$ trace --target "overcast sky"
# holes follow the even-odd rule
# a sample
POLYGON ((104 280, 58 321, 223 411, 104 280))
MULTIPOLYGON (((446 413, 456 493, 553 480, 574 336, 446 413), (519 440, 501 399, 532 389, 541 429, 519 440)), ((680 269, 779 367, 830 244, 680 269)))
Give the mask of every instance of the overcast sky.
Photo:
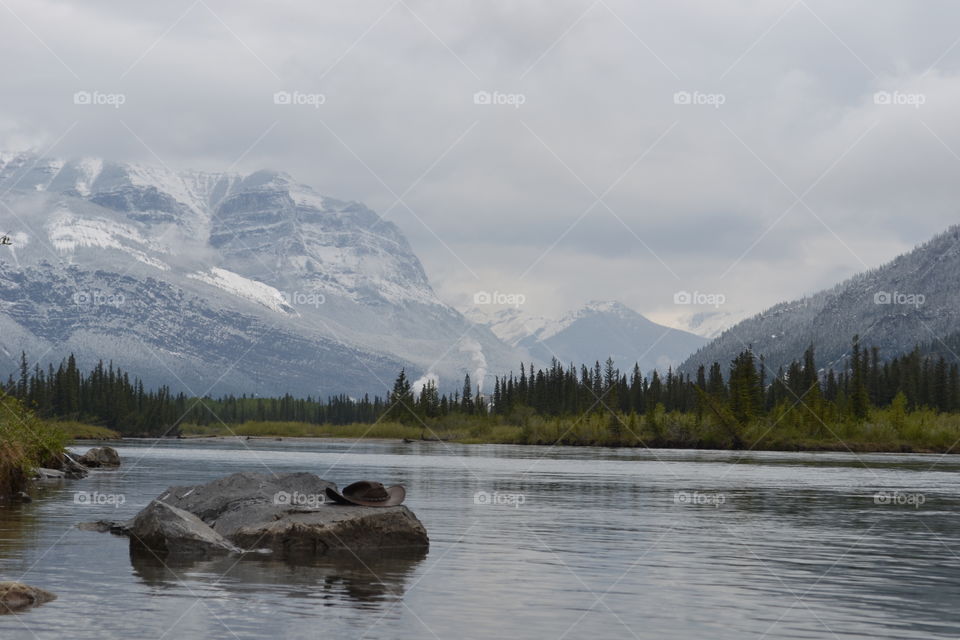
POLYGON ((957 221, 960 162, 960 4, 949 2, 807 1, 637 3, 617 0, 323 1, 172 0, 168 2, 0 0, 0 147, 16 150, 34 148, 53 156, 98 155, 113 159, 219 171, 283 170, 328 195, 364 202, 403 228, 442 299, 464 308, 477 290, 524 293, 530 311, 555 315, 591 299, 617 299, 668 324, 691 310, 672 301, 677 290, 724 294, 727 310, 756 312, 776 302, 809 293, 892 258, 957 221), (74 105, 77 91, 122 95, 123 105, 74 105), (276 104, 275 92, 287 92, 303 104, 276 104))

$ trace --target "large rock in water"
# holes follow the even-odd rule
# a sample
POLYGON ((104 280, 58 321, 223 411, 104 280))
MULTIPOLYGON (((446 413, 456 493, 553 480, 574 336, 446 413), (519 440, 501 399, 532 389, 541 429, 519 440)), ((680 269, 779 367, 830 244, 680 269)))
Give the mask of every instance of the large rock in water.
POLYGON ((55 594, 22 583, 21 582, 0 582, 0 614, 7 613, 42 604, 57 599, 55 594))
MULTIPOLYGON (((424 549, 430 544, 427 533, 421 522, 406 506, 384 507, 346 506, 326 503, 325 489, 336 485, 309 473, 273 475, 245 472, 231 475, 203 485, 171 487, 127 525, 129 532, 139 538, 137 522, 142 516, 151 526, 152 538, 143 544, 152 550, 178 554, 185 525, 183 511, 194 516, 201 522, 190 521, 189 534, 198 535, 198 524, 203 524, 214 534, 228 543, 247 550, 269 549, 280 557, 317 556, 340 552, 424 549)), ((215 544, 206 551, 215 554, 222 550, 222 544, 215 544)), ((194 543, 185 545, 192 554, 198 551, 194 543)))
POLYGON ((126 532, 131 536, 131 545, 143 547, 160 555, 175 554, 185 556, 197 556, 201 557, 242 551, 217 533, 195 515, 182 509, 154 500, 133 519, 126 532))
POLYGON ((315 510, 303 512, 289 511, 280 518, 258 519, 237 528, 229 538, 242 547, 265 547, 286 557, 317 555, 340 552, 396 551, 428 547, 428 536, 422 524, 406 506, 384 507, 369 507, 334 505, 327 505, 315 510))

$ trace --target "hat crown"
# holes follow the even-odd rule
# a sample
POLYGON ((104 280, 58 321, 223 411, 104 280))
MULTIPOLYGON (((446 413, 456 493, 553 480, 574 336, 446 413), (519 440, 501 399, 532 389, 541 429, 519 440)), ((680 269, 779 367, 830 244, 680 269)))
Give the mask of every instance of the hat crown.
POLYGON ((343 493, 352 497, 368 501, 385 501, 389 499, 389 494, 383 484, 378 482, 364 481, 359 481, 345 488, 343 493))

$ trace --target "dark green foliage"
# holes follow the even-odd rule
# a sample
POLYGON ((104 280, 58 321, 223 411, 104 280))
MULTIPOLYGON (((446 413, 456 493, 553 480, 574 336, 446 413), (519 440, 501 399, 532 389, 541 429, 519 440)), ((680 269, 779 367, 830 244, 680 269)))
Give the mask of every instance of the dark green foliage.
MULTIPOLYGON (((628 376, 609 358, 592 366, 563 365, 555 359, 545 369, 521 362, 519 378, 512 373, 495 378, 491 395, 483 395, 467 374, 462 387, 451 395, 441 394, 432 380, 415 393, 405 371, 401 371, 386 399, 367 396, 358 399, 343 395, 321 398, 233 396, 193 398, 172 394, 167 387, 147 391, 140 380, 101 362, 86 376, 79 371, 72 354, 57 367, 28 366, 27 354, 22 354, 17 378, 11 375, 4 390, 42 418, 70 419, 98 424, 128 435, 177 435, 180 424, 229 425, 252 421, 275 421, 341 425, 387 420, 426 428, 428 421, 461 414, 481 421, 514 420, 518 415, 549 420, 590 415, 606 421, 606 431, 614 443, 634 435, 628 424, 640 425, 657 440, 666 437, 659 415, 694 413, 697 426, 706 421, 718 428, 719 439, 735 447, 743 429, 766 419, 820 438, 832 435, 828 420, 866 421, 873 410, 891 406, 895 398, 910 411, 927 408, 939 412, 960 412, 960 370, 932 345, 883 362, 877 349, 864 350, 854 336, 850 358, 837 370, 818 371, 812 345, 801 358, 770 377, 762 361, 748 349, 737 356, 725 373, 719 363, 697 370, 696 378, 668 369, 665 376, 654 370, 646 377, 635 363, 628 376)), ((938 344, 960 343, 960 336, 938 344)))
POLYGON ((417 407, 414 401, 413 395, 410 383, 406 376, 405 370, 403 368, 395 381, 393 388, 388 398, 389 405, 385 414, 385 419, 407 424, 415 422, 419 420, 416 411, 417 407))

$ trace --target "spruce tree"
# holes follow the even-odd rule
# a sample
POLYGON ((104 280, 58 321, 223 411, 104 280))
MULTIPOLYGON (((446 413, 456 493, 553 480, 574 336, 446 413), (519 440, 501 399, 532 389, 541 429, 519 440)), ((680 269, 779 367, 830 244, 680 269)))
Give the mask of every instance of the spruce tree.
POLYGON ((867 417, 869 409, 869 400, 865 380, 865 365, 858 335, 854 335, 853 341, 849 398, 851 415, 856 419, 861 420, 867 417))
POLYGON ((389 408, 387 414, 387 419, 407 424, 414 422, 416 418, 414 411, 414 401, 410 383, 405 373, 405 369, 401 369, 401 371, 396 379, 392 390, 388 398, 389 408))
POLYGON ((473 395, 471 381, 469 374, 466 374, 464 380, 461 399, 461 409, 464 413, 471 414, 474 412, 474 408, 473 395))

